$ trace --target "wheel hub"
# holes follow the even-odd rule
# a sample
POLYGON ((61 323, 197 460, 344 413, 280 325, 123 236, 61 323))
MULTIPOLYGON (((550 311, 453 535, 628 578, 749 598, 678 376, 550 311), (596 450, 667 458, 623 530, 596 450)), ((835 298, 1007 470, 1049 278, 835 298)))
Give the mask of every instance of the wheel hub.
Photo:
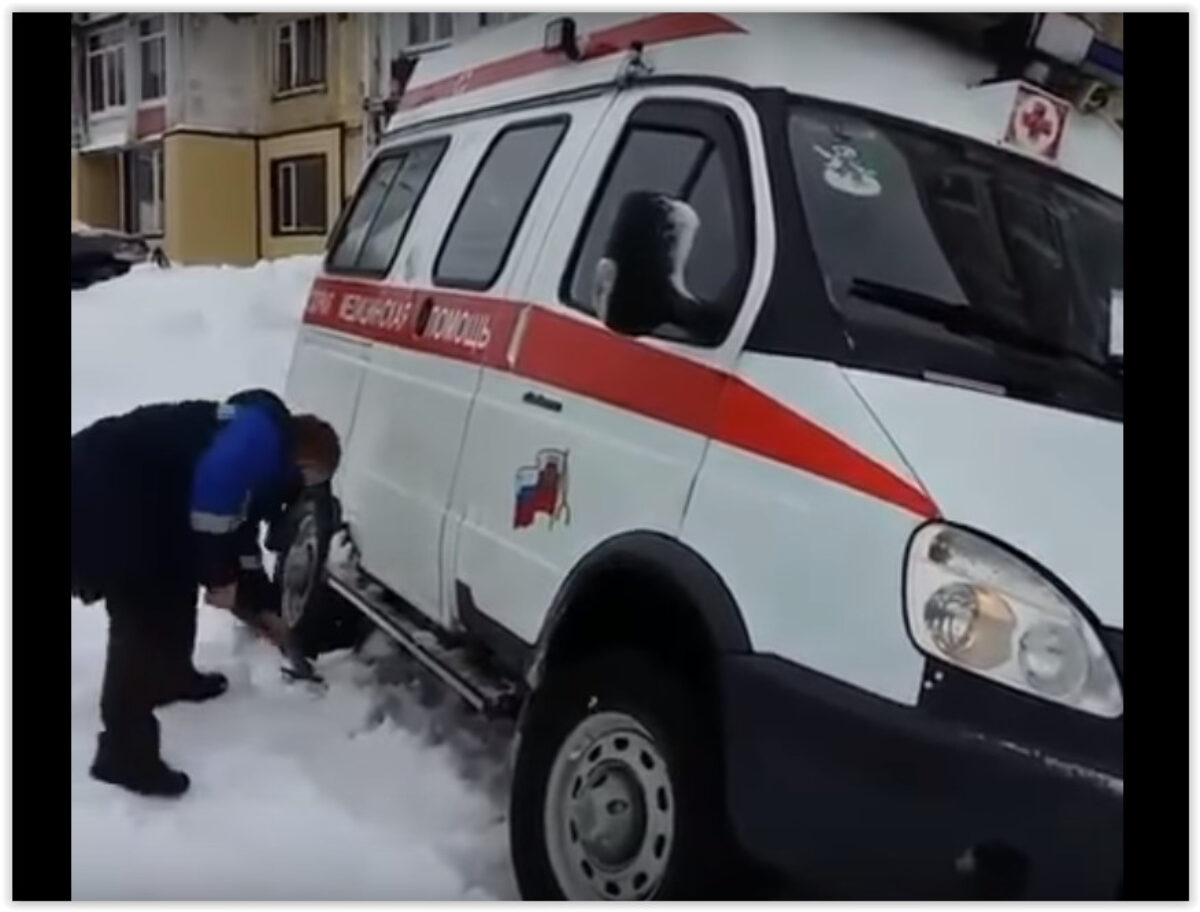
POLYGON ((632 716, 618 712, 604 712, 585 717, 561 744, 548 780, 544 822, 547 852, 557 880, 568 900, 647 899, 657 891, 667 867, 674 836, 674 798, 665 759, 647 730, 632 716))
POLYGON ((318 556, 316 523, 311 515, 305 515, 299 523, 295 537, 285 557, 281 578, 281 609, 284 621, 293 628, 302 617, 318 575, 318 556))
POLYGON ((624 764, 614 762, 601 765, 590 773, 568 813, 577 828, 584 852, 604 868, 617 868, 631 860, 645 834, 645 801, 637 779, 624 764))

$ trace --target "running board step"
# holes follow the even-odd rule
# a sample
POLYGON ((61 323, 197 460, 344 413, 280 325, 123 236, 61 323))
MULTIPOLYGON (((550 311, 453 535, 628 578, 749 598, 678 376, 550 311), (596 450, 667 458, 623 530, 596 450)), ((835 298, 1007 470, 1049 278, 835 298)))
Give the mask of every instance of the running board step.
POLYGON ((387 601, 382 587, 351 570, 330 568, 327 579, 329 587, 361 611, 428 670, 449 687, 473 708, 489 718, 514 716, 520 704, 520 690, 515 683, 487 672, 466 648, 442 644, 434 632, 419 625, 387 601))

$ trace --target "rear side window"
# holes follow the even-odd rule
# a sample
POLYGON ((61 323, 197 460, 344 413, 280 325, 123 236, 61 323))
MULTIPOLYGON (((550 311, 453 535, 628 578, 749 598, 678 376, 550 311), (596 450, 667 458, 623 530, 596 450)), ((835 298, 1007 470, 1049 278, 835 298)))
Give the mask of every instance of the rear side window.
POLYGON ((489 288, 500 275, 520 225, 567 127, 567 118, 511 126, 501 132, 493 142, 473 178, 450 228, 435 265, 434 280, 436 285, 479 290, 489 288))
MULTIPOLYGON (((741 305, 753 260, 752 194, 745 154, 737 122, 723 109, 701 103, 656 101, 643 105, 634 114, 608 166, 564 280, 562 294, 565 304, 593 314, 592 295, 596 266, 603 254, 616 216, 624 198, 630 193, 647 191, 663 193, 689 203, 701 221, 683 274, 688 291, 704 302, 722 309, 730 326, 741 305)), ((654 334, 679 341, 692 341, 677 327, 663 326, 654 334)))
POLYGON ((416 207, 445 150, 447 141, 442 139, 389 152, 376 161, 343 223, 332 248, 327 267, 330 271, 382 276, 389 270, 416 207))

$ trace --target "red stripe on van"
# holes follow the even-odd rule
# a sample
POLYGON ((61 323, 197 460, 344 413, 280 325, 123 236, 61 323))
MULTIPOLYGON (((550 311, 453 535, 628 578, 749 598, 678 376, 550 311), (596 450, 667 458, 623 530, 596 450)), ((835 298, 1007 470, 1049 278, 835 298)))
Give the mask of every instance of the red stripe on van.
POLYGON ((515 374, 598 400, 686 430, 707 435, 712 428, 721 389, 727 375, 708 366, 647 345, 589 322, 551 313, 542 308, 533 308, 514 368, 515 374))
POLYGON ((321 278, 316 281, 310 293, 304 316, 304 322, 387 344, 457 359, 500 367, 520 311, 511 301, 479 295, 439 290, 421 290, 382 283, 321 278))
MULTIPOLYGON (((589 61, 627 51, 635 40, 647 45, 717 34, 745 32, 742 28, 724 17, 709 13, 668 13, 654 15, 596 31, 585 37, 582 49, 582 61, 589 61)), ((549 53, 539 48, 488 63, 406 90, 398 106, 403 109, 410 109, 439 100, 562 66, 572 63, 560 52, 549 53)))
POLYGON ((721 396, 711 437, 726 444, 802 470, 841 484, 929 519, 938 517, 939 512, 935 504, 923 491, 837 436, 737 377, 731 377, 721 396))
POLYGON ((544 308, 488 296, 321 278, 314 284, 303 321, 391 345, 485 365, 609 404, 821 477, 930 519, 939 515, 936 505, 922 490, 858 449, 736 376, 615 333, 589 321, 554 313, 544 308))

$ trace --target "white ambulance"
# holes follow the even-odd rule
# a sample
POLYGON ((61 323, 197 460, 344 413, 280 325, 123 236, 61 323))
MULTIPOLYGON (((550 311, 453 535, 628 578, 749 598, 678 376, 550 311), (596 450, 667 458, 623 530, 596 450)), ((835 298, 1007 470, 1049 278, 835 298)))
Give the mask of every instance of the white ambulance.
POLYGON ((518 717, 510 818, 513 865, 524 898, 619 899, 736 896, 766 871, 841 897, 1116 897, 1123 875, 1123 137, 1109 106, 1122 82, 1122 57, 1079 18, 1059 15, 955 19, 851 15, 666 13, 530 17, 420 61, 381 143, 335 229, 305 312, 286 391, 290 405, 325 416, 341 433, 347 456, 333 487, 354 559, 328 561, 330 504, 307 501, 282 547, 287 618, 310 632, 341 603, 365 614, 479 711, 518 717))

